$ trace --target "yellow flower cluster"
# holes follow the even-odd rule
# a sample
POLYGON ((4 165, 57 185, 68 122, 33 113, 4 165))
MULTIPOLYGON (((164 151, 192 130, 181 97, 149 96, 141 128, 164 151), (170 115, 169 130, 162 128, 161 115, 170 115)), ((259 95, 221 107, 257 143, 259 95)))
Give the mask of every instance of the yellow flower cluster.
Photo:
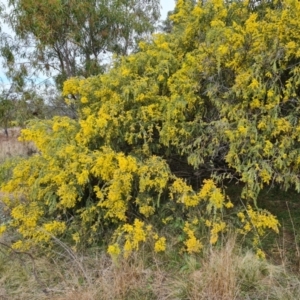
POLYGON ((218 240, 218 236, 220 232, 225 232, 226 227, 226 223, 224 222, 214 222, 211 228, 210 233, 210 243, 211 245, 215 244, 218 240))
POLYGON ((268 156, 272 154, 273 145, 272 142, 271 143, 268 139, 267 141, 266 139, 264 148, 263 150, 265 155, 268 156))
POLYGON ((252 225, 256 228, 257 232, 261 235, 263 235, 266 229, 267 228, 271 229, 276 232, 278 233, 279 229, 278 230, 279 223, 276 217, 271 214, 268 212, 263 210, 259 211, 254 211, 252 207, 249 204, 246 211, 252 225))
POLYGON ((204 180, 204 184, 201 189, 199 193, 199 195, 200 199, 204 199, 204 200, 208 201, 207 209, 210 211, 213 207, 214 210, 221 209, 225 204, 225 197, 220 188, 217 188, 213 180, 209 179, 210 180, 204 180))
POLYGON ((155 212, 155 210, 153 206, 145 205, 140 205, 139 209, 140 213, 147 217, 148 217, 154 214, 155 212))
POLYGON ((164 237, 160 237, 155 243, 154 248, 155 252, 164 252, 166 248, 166 238, 164 237))
POLYGON ((191 225, 189 222, 185 222, 185 224, 183 230, 186 234, 187 235, 187 239, 184 242, 186 249, 185 249, 189 254, 193 253, 197 253, 200 252, 203 247, 202 243, 196 238, 194 230, 193 230, 191 225))
POLYGON ((176 179, 170 189, 171 193, 170 194, 171 198, 174 198, 174 194, 179 194, 180 196, 177 201, 183 204, 187 207, 194 207, 198 205, 201 199, 200 198, 193 190, 191 186, 186 184, 186 182, 180 178, 176 178, 176 179))
POLYGON ((146 240, 146 231, 144 222, 141 221, 137 219, 135 219, 133 225, 125 224, 122 229, 126 233, 125 236, 124 252, 124 256, 127 257, 131 254, 132 251, 138 251, 140 242, 145 242, 146 240))
POLYGON ((7 227, 5 224, 1 224, 0 227, 0 236, 6 231, 7 227))
POLYGON ((264 235, 267 229, 271 229, 277 233, 279 232, 279 223, 276 217, 268 212, 263 210, 254 211, 252 207, 248 205, 244 213, 240 211, 237 215, 240 220, 242 224, 242 228, 238 232, 245 235, 252 231, 253 239, 253 245, 257 250, 257 255, 262 258, 264 257, 264 253, 258 248, 259 244, 259 237, 264 235))
POLYGON ((64 232, 66 228, 66 224, 64 222, 58 221, 57 222, 56 220, 51 222, 43 224, 43 228, 46 229, 44 230, 52 234, 58 233, 62 233, 64 232))
POLYGON ((260 171, 260 177, 261 177, 263 182, 269 184, 269 183, 271 179, 271 173, 264 169, 260 171))
POLYGON ((116 243, 112 245, 109 245, 107 252, 113 257, 118 257, 121 252, 121 250, 118 244, 116 243))

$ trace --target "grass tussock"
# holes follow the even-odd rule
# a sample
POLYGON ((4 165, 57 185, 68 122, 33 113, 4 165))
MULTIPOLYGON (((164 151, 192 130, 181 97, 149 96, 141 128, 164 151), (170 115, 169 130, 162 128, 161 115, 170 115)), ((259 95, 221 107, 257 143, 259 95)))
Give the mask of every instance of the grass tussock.
POLYGON ((209 259, 207 260, 202 260, 201 267, 190 274, 190 286, 188 289, 188 299, 220 299, 224 300, 235 299, 239 291, 238 282, 238 271, 237 266, 238 258, 234 253, 234 239, 228 241, 226 245, 221 250, 211 251, 205 256, 209 259))
POLYGON ((43 299, 66 300, 70 299, 87 300, 100 299, 107 300, 111 299, 118 300, 151 299, 165 300, 169 299, 176 300, 188 299, 192 300, 203 299, 217 300, 272 299, 300 299, 300 279, 294 274, 289 274, 283 266, 276 266, 258 258, 251 252, 243 253, 236 243, 234 239, 229 239, 220 249, 208 249, 199 256, 174 256, 174 252, 170 251, 162 255, 141 251, 127 259, 121 258, 113 261, 104 251, 96 250, 81 255, 66 247, 46 257, 37 257, 33 259, 25 253, 15 253, 8 249, 1 247, 0 258, 0 299, 29 299, 43 299))

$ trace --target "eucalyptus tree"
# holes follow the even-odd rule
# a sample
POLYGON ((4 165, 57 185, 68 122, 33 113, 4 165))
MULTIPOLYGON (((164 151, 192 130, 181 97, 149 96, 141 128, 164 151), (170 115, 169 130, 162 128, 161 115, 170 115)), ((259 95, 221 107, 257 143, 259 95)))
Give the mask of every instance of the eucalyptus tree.
POLYGON ((109 54, 125 55, 134 50, 140 39, 149 37, 154 30, 159 17, 159 0, 84 0, 44 0, 40 1, 26 0, 9 0, 9 12, 3 17, 11 25, 18 39, 25 47, 16 47, 12 53, 19 53, 21 57, 29 62, 29 67, 34 67, 40 72, 48 75, 55 74, 55 80, 59 89, 65 79, 74 76, 82 76, 86 77, 100 73, 104 71, 105 61, 109 54))
MULTIPOLYGON (((108 63, 112 55, 122 56, 135 51, 140 40, 149 38, 155 29, 160 15, 159 0, 84 0, 44 0, 40 1, 26 0, 10 0, 0 11, 0 16, 3 23, 10 30, 0 32, 0 52, 2 68, 8 83, 2 86, 2 95, 5 99, 18 98, 15 104, 19 106, 21 102, 25 108, 29 101, 32 107, 37 101, 40 107, 29 109, 39 113, 35 116, 42 117, 50 117, 56 114, 77 117, 75 105, 67 106, 60 94, 63 82, 69 77, 87 77, 105 72, 108 63), (42 97, 46 105, 41 110, 40 101, 42 97)), ((22 118, 27 119, 33 116, 27 113, 22 118)))

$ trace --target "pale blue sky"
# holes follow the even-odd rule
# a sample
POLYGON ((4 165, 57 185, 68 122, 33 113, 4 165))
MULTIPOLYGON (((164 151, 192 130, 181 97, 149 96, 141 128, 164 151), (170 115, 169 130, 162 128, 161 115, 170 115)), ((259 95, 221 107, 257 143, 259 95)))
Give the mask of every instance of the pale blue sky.
POLYGON ((174 9, 175 5, 175 0, 162 0, 160 1, 162 9, 161 14, 161 18, 164 19, 166 18, 167 14, 167 12, 174 9))

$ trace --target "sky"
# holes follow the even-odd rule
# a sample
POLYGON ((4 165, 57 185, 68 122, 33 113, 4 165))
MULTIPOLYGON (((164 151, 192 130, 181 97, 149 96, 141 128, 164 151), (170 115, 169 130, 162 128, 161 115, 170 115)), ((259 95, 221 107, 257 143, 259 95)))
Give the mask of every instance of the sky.
POLYGON ((162 0, 160 1, 161 3, 162 8, 161 13, 161 18, 164 19, 166 18, 168 11, 170 11, 174 9, 175 5, 175 0, 162 0))
MULTIPOLYGON (((170 11, 174 9, 175 5, 175 0, 162 0, 160 1, 161 9, 161 18, 162 20, 166 19, 168 11, 170 11)), ((1 57, 0 59, 0 85, 1 83, 1 78, 4 82, 5 78, 5 77, 2 70, 1 63, 1 57)), ((5 25, 1 24, 1 19, 0 22, 0 26, 2 27, 2 31, 5 32, 9 31, 5 25)), ((2 1, 0 0, 1 2, 6 4, 7 1, 6 0, 2 1)))

